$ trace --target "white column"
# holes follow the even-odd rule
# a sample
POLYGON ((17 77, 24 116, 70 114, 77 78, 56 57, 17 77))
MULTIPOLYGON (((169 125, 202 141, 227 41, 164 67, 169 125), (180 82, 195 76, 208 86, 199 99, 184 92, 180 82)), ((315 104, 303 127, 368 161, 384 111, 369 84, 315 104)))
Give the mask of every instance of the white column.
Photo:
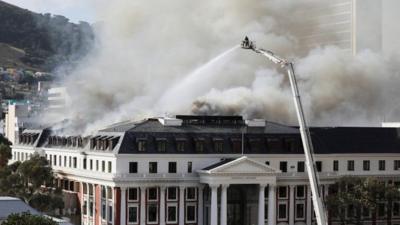
POLYGON ((185 191, 185 187, 183 186, 179 186, 179 225, 184 225, 185 223, 185 217, 184 213, 185 211, 184 206, 185 208, 184 203, 185 197, 184 195, 185 191))
POLYGON ((112 204, 112 225, 116 224, 115 223, 115 207, 116 209, 115 204, 115 192, 114 194, 115 188, 113 187, 111 187, 111 192, 112 198, 111 196, 112 204))
POLYGON ((265 225, 265 189, 266 185, 264 184, 260 184, 259 187, 258 210, 258 225, 265 225))
POLYGON ((230 186, 226 184, 223 184, 221 187, 221 210, 220 217, 221 215, 220 221, 221 219, 221 225, 227 225, 227 188, 230 186))
POLYGON ((203 192, 204 186, 199 186, 198 189, 198 223, 199 225, 203 225, 203 217, 204 219, 203 212, 203 207, 204 209, 203 202, 203 192))
POLYGON ((108 186, 104 186, 105 190, 105 212, 104 212, 105 214, 105 218, 108 224, 109 219, 109 215, 108 211, 109 205, 108 197, 109 199, 108 192, 108 186))
POLYGON ((86 193, 87 198, 86 201, 87 201, 86 206, 87 204, 86 213, 87 217, 86 218, 87 223, 85 224, 89 225, 90 217, 90 193, 89 195, 90 191, 89 190, 90 186, 87 182, 86 184, 86 191, 87 195, 86 193))
POLYGON ((211 225, 218 225, 218 212, 217 214, 218 206, 218 186, 220 185, 210 185, 211 191, 211 225))
POLYGON ((289 199, 290 197, 289 208, 289 225, 294 225, 295 218, 295 204, 294 206, 295 200, 295 195, 294 193, 295 189, 295 185, 290 185, 289 188, 290 192, 289 199))
POLYGON ((306 206, 307 204, 306 215, 306 224, 311 224, 312 220, 312 209, 311 204, 312 206, 311 193, 311 189, 309 185, 305 187, 307 187, 307 201, 306 206))
POLYGON ((83 210, 84 200, 85 202, 84 198, 84 194, 83 189, 84 191, 83 184, 85 183, 81 182, 80 181, 80 185, 81 201, 82 201, 80 205, 81 206, 81 210, 79 211, 83 212, 81 214, 81 221, 84 221, 83 216, 84 215, 83 210))
POLYGON ((269 187, 268 204, 268 225, 276 225, 276 187, 274 184, 270 184, 269 187))
POLYGON ((146 223, 146 210, 145 206, 146 198, 145 200, 146 196, 146 187, 141 186, 140 189, 140 195, 141 193, 140 202, 141 200, 140 205, 140 223, 141 225, 145 225, 146 223))
POLYGON ((92 220, 93 220, 92 224, 95 224, 95 217, 99 215, 96 215, 96 184, 94 184, 92 185, 93 189, 93 216, 92 220))
POLYGON ((160 189, 160 225, 165 225, 166 220, 165 217, 165 192, 166 188, 165 186, 161 186, 160 189))
POLYGON ((121 204, 120 219, 121 223, 119 224, 123 225, 126 225, 126 187, 120 187, 121 191, 121 204))

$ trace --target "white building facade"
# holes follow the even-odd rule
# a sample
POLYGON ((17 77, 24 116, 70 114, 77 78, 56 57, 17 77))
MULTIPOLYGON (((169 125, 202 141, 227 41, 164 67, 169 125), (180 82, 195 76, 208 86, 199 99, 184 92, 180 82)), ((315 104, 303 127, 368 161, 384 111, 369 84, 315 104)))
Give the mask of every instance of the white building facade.
MULTIPOLYGON (((149 119, 136 123, 123 123, 101 130, 95 135, 89 137, 73 136, 64 137, 56 135, 51 129, 37 130, 25 130, 18 144, 13 145, 13 154, 12 161, 23 161, 37 153, 47 158, 56 173, 58 185, 63 187, 66 197, 66 210, 72 213, 81 213, 81 224, 145 225, 149 224, 202 225, 299 225, 315 223, 300 136, 296 128, 268 122, 255 121, 244 121, 241 117, 229 116, 178 116, 174 118, 159 118, 149 119)), ((343 176, 375 176, 387 183, 400 184, 400 141, 397 128, 314 128, 312 130, 322 195, 327 196, 336 180, 343 176)), ((400 203, 394 202, 391 218, 392 224, 400 223, 400 203)), ((378 224, 387 224, 387 214, 378 214, 375 220, 378 224)), ((372 214, 363 216, 364 224, 372 224, 372 214)), ((330 224, 338 224, 338 220, 328 215, 330 224)), ((388 206, 382 203, 384 209, 388 206)))

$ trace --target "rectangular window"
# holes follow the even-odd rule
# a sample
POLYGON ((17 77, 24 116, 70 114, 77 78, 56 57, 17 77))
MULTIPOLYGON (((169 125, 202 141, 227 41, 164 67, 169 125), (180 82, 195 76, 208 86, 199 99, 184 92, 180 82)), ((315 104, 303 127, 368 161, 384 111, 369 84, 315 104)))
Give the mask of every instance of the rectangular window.
POLYGON ((214 144, 214 151, 218 153, 224 152, 223 151, 223 142, 221 141, 215 141, 214 144))
POLYGON ((280 164, 280 170, 283 172, 287 172, 287 162, 285 161, 281 161, 280 164))
POLYGON ((128 191, 128 201, 138 201, 138 188, 129 188, 128 191))
POLYGON ((354 171, 354 160, 348 160, 347 163, 347 170, 350 171, 354 171))
POLYGON ((188 187, 187 189, 186 187, 186 200, 196 200, 196 188, 192 187, 188 187))
POLYGON ((379 160, 379 169, 380 171, 384 171, 386 169, 385 166, 385 160, 379 160))
POLYGON ((77 157, 73 157, 73 168, 77 168, 77 157))
POLYGON ((158 223, 158 205, 154 203, 151 203, 147 205, 147 222, 150 223, 158 223))
POLYGON ((177 188, 175 187, 168 187, 167 190, 167 200, 169 201, 173 201, 177 200, 177 188))
POLYGON ((64 156, 64 167, 67 167, 67 156, 64 156))
POLYGON ((203 152, 204 150, 204 142, 202 141, 197 141, 196 140, 195 145, 196 152, 203 152))
POLYGON ((177 206, 175 205, 168 205, 167 208, 167 223, 169 224, 173 223, 171 224, 177 223, 177 206))
POLYGON ((385 217, 386 214, 385 209, 385 203, 379 203, 378 206, 378 217, 380 218, 385 217))
POLYGON ((147 191, 147 195, 148 201, 157 201, 158 199, 158 188, 148 188, 147 191))
POLYGON ((190 204, 186 205, 186 223, 195 223, 196 221, 196 205, 192 203, 193 204, 190 204))
POLYGON ((338 160, 334 160, 333 163, 333 171, 339 171, 339 161, 338 160))
POLYGON ((109 222, 112 222, 113 218, 113 209, 112 205, 109 205, 108 216, 109 214, 109 222))
POLYGON ((110 161, 108 161, 108 173, 111 173, 112 171, 112 162, 110 161))
POLYGON ((278 206, 278 219, 282 220, 287 219, 287 207, 286 203, 279 203, 278 206))
POLYGON ((188 164, 188 167, 187 172, 190 173, 192 173, 192 162, 188 162, 187 166, 188 164))
POLYGON ((157 173, 157 162, 149 162, 149 173, 157 173))
POLYGON ((296 213, 296 219, 304 219, 305 212, 305 208, 303 203, 297 203, 296 206, 296 210, 295 215, 296 213))
POLYGON ((87 159, 83 159, 83 169, 86 169, 87 165, 87 159))
MULTIPOLYGON (((69 160, 69 166, 71 169, 72 165, 72 157, 70 155, 69 160)), ((51 163, 50 162, 50 164, 51 164, 51 163)))
POLYGON ((298 161, 297 164, 297 172, 304 172, 305 170, 305 165, 304 161, 298 161))
POLYGON ((400 217, 400 202, 394 202, 393 205, 392 213, 393 217, 400 217))
POLYGON ((305 198, 305 186, 301 185, 297 186, 296 187, 296 198, 301 199, 305 198))
POLYGON ((106 205, 104 201, 103 201, 101 205, 101 216, 104 221, 106 218, 106 205))
POLYGON ((138 207, 136 206, 128 206, 128 223, 137 224, 138 222, 138 207))
POLYGON ((53 157, 54 166, 57 166, 57 157, 55 154, 53 157))
POLYGON ((394 160, 394 170, 399 170, 400 168, 400 160, 394 160))
POLYGON ((279 198, 283 198, 284 199, 288 197, 287 188, 287 186, 279 186, 278 191, 279 195, 278 193, 279 198))
POLYGON ((137 143, 137 148, 139 152, 143 152, 146 151, 146 140, 139 140, 137 143))
POLYGON ((87 211, 87 199, 84 199, 83 205, 83 209, 81 210, 83 210, 83 214, 86 215, 87 211))
POLYGON ((138 163, 136 162, 129 162, 129 173, 137 173, 138 171, 138 163))
POLYGON ((96 171, 99 171, 99 160, 96 160, 96 171))
POLYGON ((161 141, 157 141, 157 148, 158 152, 165 152, 166 150, 166 141, 164 140, 159 140, 161 141))
POLYGON ((177 162, 169 162, 168 165, 168 173, 177 173, 177 162))
POLYGON ((185 141, 177 141, 176 145, 177 144, 176 148, 177 146, 177 151, 180 152, 184 152, 185 150, 185 141))
POLYGON ((365 171, 369 171, 370 169, 370 161, 368 160, 363 160, 363 170, 365 171))
POLYGON ((93 170, 93 160, 91 159, 90 158, 89 165, 90 170, 93 170))
POLYGON ((105 172, 105 161, 103 159, 102 164, 102 172, 105 172))
POLYGON ((316 161, 316 168, 317 172, 321 172, 322 170, 322 161, 316 161))

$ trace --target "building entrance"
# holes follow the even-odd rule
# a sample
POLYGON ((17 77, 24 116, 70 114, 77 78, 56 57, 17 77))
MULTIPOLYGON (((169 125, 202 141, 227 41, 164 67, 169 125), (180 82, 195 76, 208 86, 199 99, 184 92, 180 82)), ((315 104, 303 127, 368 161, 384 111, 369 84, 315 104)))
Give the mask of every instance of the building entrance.
POLYGON ((257 212, 257 199, 254 199, 258 192, 257 193, 256 185, 230 185, 227 192, 227 224, 232 225, 249 225, 257 223, 257 217, 255 216, 257 212))

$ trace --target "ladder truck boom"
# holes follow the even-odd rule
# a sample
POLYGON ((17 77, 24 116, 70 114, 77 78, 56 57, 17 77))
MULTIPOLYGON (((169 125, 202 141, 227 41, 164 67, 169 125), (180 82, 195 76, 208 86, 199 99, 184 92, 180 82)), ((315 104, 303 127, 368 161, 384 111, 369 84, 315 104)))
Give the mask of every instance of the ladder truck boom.
POLYGON ((305 156, 307 170, 307 174, 309 179, 312 195, 312 199, 317 222, 318 225, 327 225, 327 219, 326 212, 319 189, 318 174, 316 173, 315 162, 313 156, 313 147, 310 134, 305 118, 297 83, 296 78, 294 71, 293 63, 276 55, 272 52, 267 50, 256 48, 255 44, 248 39, 246 36, 242 42, 241 47, 245 49, 249 49, 255 52, 263 55, 276 64, 280 65, 282 68, 286 69, 289 79, 291 86, 292 93, 297 116, 299 124, 299 128, 303 145, 305 156))

